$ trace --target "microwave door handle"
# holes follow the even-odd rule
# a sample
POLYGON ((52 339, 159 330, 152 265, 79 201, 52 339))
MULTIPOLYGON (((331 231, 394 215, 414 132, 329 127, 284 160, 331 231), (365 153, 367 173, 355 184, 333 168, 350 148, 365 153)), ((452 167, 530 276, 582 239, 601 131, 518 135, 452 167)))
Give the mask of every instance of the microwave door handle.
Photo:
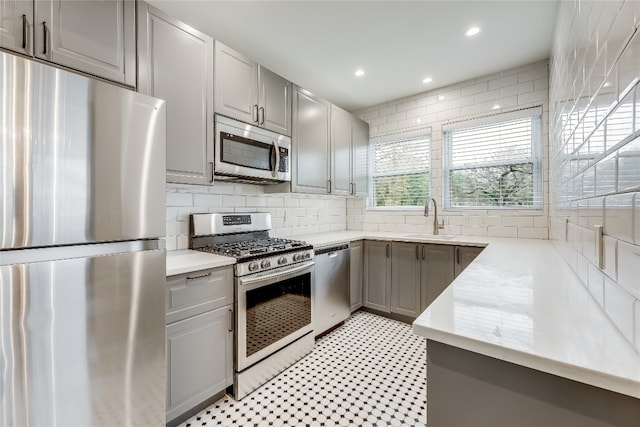
POLYGON ((273 162, 275 166, 274 167, 272 171, 272 175, 274 178, 277 177, 279 169, 280 162, 279 147, 276 140, 272 140, 272 146, 274 159, 275 161, 273 162))

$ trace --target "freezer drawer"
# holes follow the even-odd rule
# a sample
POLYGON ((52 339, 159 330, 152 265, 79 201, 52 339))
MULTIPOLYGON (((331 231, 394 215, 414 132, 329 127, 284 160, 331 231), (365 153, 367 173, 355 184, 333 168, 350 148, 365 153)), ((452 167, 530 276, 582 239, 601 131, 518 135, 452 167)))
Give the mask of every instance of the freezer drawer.
POLYGON ((0 338, 0 425, 39 426, 115 426, 164 425, 165 362, 164 343, 165 250, 148 250, 88 257, 71 257, 63 260, 34 262, 0 266, 0 311, 2 315, 0 338))

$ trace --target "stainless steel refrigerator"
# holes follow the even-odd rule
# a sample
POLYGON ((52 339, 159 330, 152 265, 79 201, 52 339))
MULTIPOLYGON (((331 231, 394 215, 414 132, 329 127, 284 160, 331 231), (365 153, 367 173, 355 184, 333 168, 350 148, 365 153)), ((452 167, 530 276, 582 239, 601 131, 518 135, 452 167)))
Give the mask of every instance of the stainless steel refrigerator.
POLYGON ((165 424, 164 285, 165 281, 165 252, 162 238, 165 234, 165 102, 15 55, 0 53, 0 426, 141 426, 165 424))

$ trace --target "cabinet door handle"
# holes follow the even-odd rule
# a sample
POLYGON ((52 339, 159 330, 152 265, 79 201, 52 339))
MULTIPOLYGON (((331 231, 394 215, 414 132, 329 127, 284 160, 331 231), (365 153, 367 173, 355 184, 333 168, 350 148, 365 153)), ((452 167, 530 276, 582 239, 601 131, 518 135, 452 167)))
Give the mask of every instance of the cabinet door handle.
POLYGON ((258 114, 258 104, 254 104, 253 106, 252 113, 252 121, 256 123, 259 123, 258 114))
POLYGON ((265 112, 264 107, 260 107, 258 111, 258 124, 260 125, 264 125, 265 117, 265 112))
POLYGON ((201 275, 190 277, 186 277, 187 280, 193 280, 205 278, 211 276, 212 274, 210 271, 209 273, 201 275))
POLYGON ((415 249, 416 259, 419 260, 420 258, 419 249, 419 245, 416 245, 415 249))
POLYGON ((423 261, 425 258, 425 246, 423 245, 421 249, 421 253, 423 261))
POLYGON ((456 247, 456 263, 459 264, 460 264, 460 247, 456 247))
POLYGON ((229 309, 228 311, 229 315, 228 332, 233 332, 234 328, 234 313, 232 309, 229 309))
POLYGON ((27 36, 27 18, 25 14, 23 14, 22 17, 22 21, 23 27, 22 36, 23 40, 22 45, 22 49, 26 49, 27 44, 26 46, 27 40, 26 42, 27 36))
POLYGON ((386 247, 386 256, 387 258, 390 257, 390 244, 387 244, 386 247))
POLYGON ((331 180, 327 180, 327 193, 331 193, 331 180))
POLYGON ((213 162, 209 162, 210 176, 209 182, 213 182, 214 180, 214 164, 213 162))
POLYGON ((47 30, 46 21, 43 21, 42 26, 43 24, 43 54, 46 55, 47 53, 47 30))

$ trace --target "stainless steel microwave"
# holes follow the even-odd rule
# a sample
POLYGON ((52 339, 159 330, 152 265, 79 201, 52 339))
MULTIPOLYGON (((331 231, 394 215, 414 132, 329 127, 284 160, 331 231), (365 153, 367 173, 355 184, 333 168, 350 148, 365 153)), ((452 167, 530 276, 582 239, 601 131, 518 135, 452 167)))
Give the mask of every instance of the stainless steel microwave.
POLYGON ((291 181, 291 138, 265 129, 222 116, 216 115, 215 118, 214 171, 218 179, 263 184, 270 184, 291 181))

